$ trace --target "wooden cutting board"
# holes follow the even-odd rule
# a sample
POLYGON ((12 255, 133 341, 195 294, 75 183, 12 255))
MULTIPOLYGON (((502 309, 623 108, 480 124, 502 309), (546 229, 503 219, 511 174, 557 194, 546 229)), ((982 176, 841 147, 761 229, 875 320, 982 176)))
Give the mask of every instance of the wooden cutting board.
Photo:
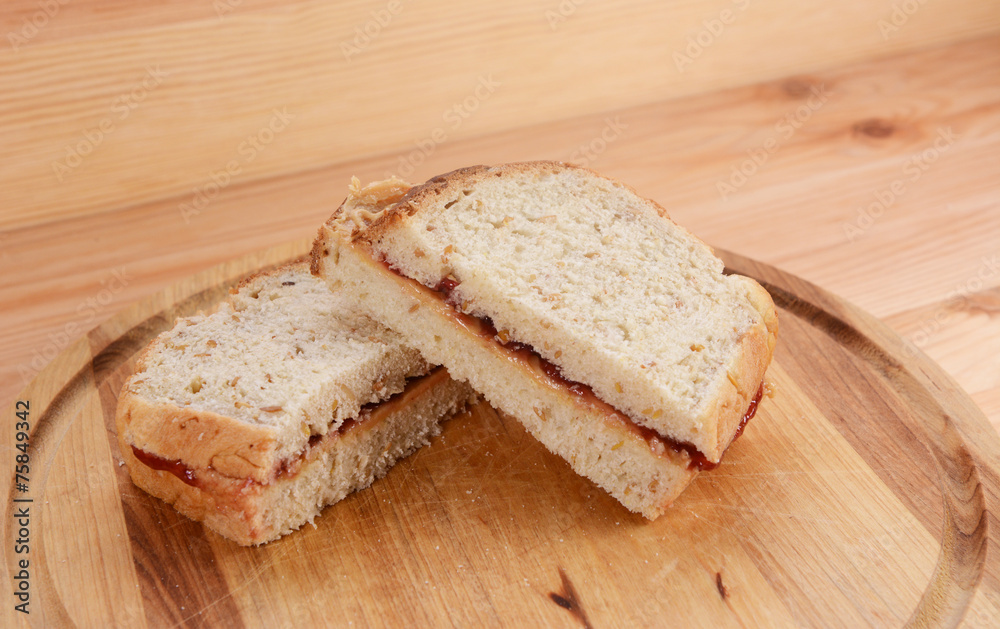
POLYGON ((3 626, 268 626, 709 626, 956 626, 996 626, 1000 621, 996 518, 1000 441, 979 410, 942 370, 875 319, 807 282, 751 260, 720 252, 732 270, 756 278, 773 294, 781 324, 777 354, 768 376, 775 390, 717 470, 700 475, 665 516, 652 523, 628 512, 529 437, 517 423, 483 404, 447 423, 441 438, 396 466, 385 479, 324 511, 313 526, 259 548, 242 548, 202 528, 131 485, 116 444, 113 420, 117 394, 143 346, 179 316, 213 308, 241 276, 305 253, 308 243, 298 241, 212 269, 134 305, 69 347, 18 398, 29 405, 30 455, 27 491, 18 491, 14 471, 16 407, 7 409, 2 436, 6 514, 3 521, 3 592, 18 591, 18 559, 29 559, 29 616, 17 613, 8 597, 3 626), (14 553, 21 528, 14 514, 28 505, 28 553, 14 553))

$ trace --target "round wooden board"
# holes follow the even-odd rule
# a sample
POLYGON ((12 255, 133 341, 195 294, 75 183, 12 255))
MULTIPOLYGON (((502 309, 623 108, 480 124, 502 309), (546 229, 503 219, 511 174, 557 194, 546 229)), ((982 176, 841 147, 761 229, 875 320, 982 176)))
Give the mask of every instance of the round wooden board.
POLYGON ((179 316, 213 308, 241 276, 304 254, 308 243, 296 242, 212 269, 130 307, 60 354, 18 398, 30 405, 30 468, 27 491, 19 491, 14 473, 16 407, 8 408, 2 446, 5 493, 3 592, 20 587, 18 559, 29 560, 29 616, 15 612, 11 595, 0 614, 4 626, 320 626, 837 626, 996 626, 1000 622, 996 549, 998 438, 979 410, 942 370, 872 317, 802 280, 762 264, 720 251, 731 270, 757 278, 774 296, 781 324, 777 353, 768 377, 776 389, 717 470, 700 475, 665 515, 653 523, 630 513, 540 446, 514 421, 483 404, 448 422, 442 435, 369 488, 325 510, 313 525, 261 548, 239 548, 132 486, 116 445, 113 417, 118 392, 144 345, 179 316), (30 513, 28 552, 14 553, 21 530, 15 514, 27 507, 30 513))

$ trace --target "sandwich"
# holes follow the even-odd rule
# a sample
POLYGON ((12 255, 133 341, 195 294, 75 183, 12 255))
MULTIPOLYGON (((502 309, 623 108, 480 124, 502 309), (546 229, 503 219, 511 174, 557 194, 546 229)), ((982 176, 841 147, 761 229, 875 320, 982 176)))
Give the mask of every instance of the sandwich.
POLYGON ((700 471, 714 468, 755 411, 775 344, 778 322, 769 293, 750 278, 728 273, 709 247, 670 219, 663 208, 619 182, 583 168, 551 161, 462 168, 414 187, 396 178, 363 186, 354 178, 347 198, 320 230, 312 251, 312 272, 324 278, 333 290, 349 293, 362 312, 404 336, 429 362, 444 365, 453 377, 468 382, 496 408, 518 419, 536 439, 631 510, 655 520, 700 471))
POLYGON ((119 396, 116 418, 118 443, 135 485, 174 506, 179 512, 241 545, 262 544, 312 522, 322 509, 385 475, 394 463, 427 443, 441 430, 441 422, 476 399, 468 385, 452 380, 446 370, 428 363, 396 334, 368 319, 350 313, 341 294, 334 294, 300 262, 249 278, 237 288, 215 314, 179 319, 174 328, 158 336, 145 350, 119 396))

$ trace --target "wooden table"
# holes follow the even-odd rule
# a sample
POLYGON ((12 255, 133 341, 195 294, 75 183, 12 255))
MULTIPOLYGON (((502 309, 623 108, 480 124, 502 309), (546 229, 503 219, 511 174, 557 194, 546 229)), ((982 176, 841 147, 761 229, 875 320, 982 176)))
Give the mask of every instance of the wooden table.
POLYGON ((873 314, 944 367, 1000 429, 1000 4, 973 0, 939 3, 739 1, 502 3, 489 7, 432 2, 178 1, 142 6, 120 0, 14 1, 0 9, 0 232, 0 399, 6 409, 41 368, 87 331, 135 301, 206 268, 280 243, 308 239, 342 198, 351 174, 366 180, 394 173, 416 181, 466 164, 561 158, 621 178, 666 207, 674 218, 710 243, 810 280, 873 314))

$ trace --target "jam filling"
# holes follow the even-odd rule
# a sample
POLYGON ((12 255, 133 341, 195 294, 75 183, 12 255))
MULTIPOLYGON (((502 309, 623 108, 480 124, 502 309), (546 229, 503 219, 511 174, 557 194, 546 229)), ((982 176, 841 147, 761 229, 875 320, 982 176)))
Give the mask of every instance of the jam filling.
MULTIPOLYGON (((675 440, 647 427, 640 425, 598 397, 590 386, 565 378, 558 366, 544 358, 528 345, 514 341, 502 340, 492 320, 487 317, 476 317, 460 312, 458 300, 452 295, 460 282, 449 276, 430 289, 440 300, 451 307, 456 320, 470 331, 493 341, 505 349, 509 358, 535 368, 547 376, 552 386, 564 388, 600 410, 611 420, 618 420, 649 443, 658 442, 678 454, 686 454, 689 458, 688 470, 708 471, 717 468, 720 463, 711 461, 693 443, 675 440)), ((735 432, 731 442, 736 440, 743 432, 747 423, 755 414, 763 393, 762 382, 735 432)), ((383 259, 382 265, 395 274, 423 288, 428 288, 404 275, 383 259)))
MULTIPOLYGON (((663 436, 651 429, 634 423, 628 420, 632 428, 647 440, 656 439, 679 454, 686 453, 690 459, 688 470, 709 471, 718 467, 720 463, 711 461, 691 443, 678 441, 663 436)), ((763 394, 763 382, 751 401, 730 443, 742 435, 746 425, 754 416, 763 394)))
POLYGON ((197 486, 197 480, 193 471, 181 462, 176 460, 165 459, 140 449, 134 446, 131 446, 134 457, 147 466, 155 470, 169 472, 185 483, 191 486, 197 486))
MULTIPOLYGON (((329 432, 325 435, 317 434, 311 435, 301 454, 282 461, 278 466, 274 475, 275 480, 293 476, 298 473, 309 452, 326 437, 342 435, 367 420, 378 407, 403 397, 415 384, 431 377, 438 370, 433 370, 430 374, 410 379, 402 391, 385 400, 369 403, 362 406, 356 418, 347 419, 334 431, 329 432)), ((193 487, 201 486, 194 470, 179 460, 166 459, 132 445, 132 452, 136 459, 151 469, 169 472, 185 483, 193 487)), ((261 484, 251 478, 246 478, 247 484, 261 484)))

